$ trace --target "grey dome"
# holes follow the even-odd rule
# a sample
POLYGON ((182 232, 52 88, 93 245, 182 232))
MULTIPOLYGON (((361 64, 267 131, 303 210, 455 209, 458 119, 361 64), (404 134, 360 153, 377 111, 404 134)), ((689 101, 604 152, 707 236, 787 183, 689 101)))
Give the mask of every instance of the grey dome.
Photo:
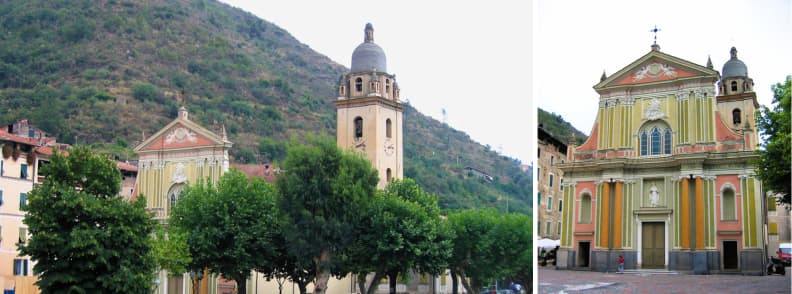
POLYGON ((731 54, 731 59, 724 64, 722 71, 722 78, 735 77, 747 77, 748 75, 747 70, 747 66, 742 61, 737 58, 737 51, 735 47, 732 47, 730 52, 731 54))
POLYGON ((364 42, 358 46, 356 48, 353 52, 352 57, 351 72, 360 72, 376 70, 378 72, 387 72, 386 61, 386 57, 384 52, 381 47, 380 47, 373 42, 373 28, 371 24, 367 24, 365 30, 364 42))

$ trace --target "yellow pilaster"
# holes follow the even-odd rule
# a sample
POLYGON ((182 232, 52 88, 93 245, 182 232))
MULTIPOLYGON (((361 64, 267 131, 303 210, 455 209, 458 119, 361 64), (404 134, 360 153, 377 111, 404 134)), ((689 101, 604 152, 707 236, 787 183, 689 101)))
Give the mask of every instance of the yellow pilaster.
POLYGON ((619 249, 621 248, 622 214, 622 182, 616 182, 615 185, 614 209, 613 218, 613 248, 619 249))
POLYGON ((689 184, 687 178, 683 178, 680 185, 681 185, 680 213, 681 217, 681 247, 684 249, 690 248, 690 230, 689 195, 689 184))
POLYGON ((704 211, 703 181, 703 180, 700 176, 695 179, 695 213, 696 211, 695 219, 696 223, 695 225, 696 229, 695 238, 695 249, 704 249, 705 246, 704 239, 705 234, 704 229, 705 218, 704 211))
POLYGON ((603 191, 602 195, 599 195, 599 200, 602 204, 600 214, 601 225, 600 226, 601 231, 599 235, 600 235, 600 247, 605 248, 609 248, 608 239, 609 241, 609 237, 610 216, 609 212, 610 208, 610 183, 604 183, 602 191, 603 191))

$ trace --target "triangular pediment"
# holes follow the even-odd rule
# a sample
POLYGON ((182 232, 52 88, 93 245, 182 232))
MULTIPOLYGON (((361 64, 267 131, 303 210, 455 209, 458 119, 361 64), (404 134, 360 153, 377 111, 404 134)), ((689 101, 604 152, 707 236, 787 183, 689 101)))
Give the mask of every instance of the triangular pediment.
POLYGON ((200 147, 221 146, 226 145, 230 147, 231 143, 220 136, 191 121, 177 118, 150 137, 146 139, 134 149, 135 152, 160 151, 170 149, 179 149, 200 147))
POLYGON ((615 87, 620 87, 660 83, 687 79, 704 78, 718 79, 719 75, 717 71, 661 52, 653 50, 594 86, 597 90, 615 87))

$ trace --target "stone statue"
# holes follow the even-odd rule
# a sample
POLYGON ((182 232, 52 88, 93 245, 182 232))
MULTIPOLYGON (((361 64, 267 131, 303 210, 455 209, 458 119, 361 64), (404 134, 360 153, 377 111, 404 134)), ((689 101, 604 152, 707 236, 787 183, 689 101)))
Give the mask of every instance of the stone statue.
POLYGON ((657 187, 655 186, 657 185, 652 184, 651 189, 650 187, 649 194, 650 206, 653 207, 657 207, 659 203, 659 192, 657 187))

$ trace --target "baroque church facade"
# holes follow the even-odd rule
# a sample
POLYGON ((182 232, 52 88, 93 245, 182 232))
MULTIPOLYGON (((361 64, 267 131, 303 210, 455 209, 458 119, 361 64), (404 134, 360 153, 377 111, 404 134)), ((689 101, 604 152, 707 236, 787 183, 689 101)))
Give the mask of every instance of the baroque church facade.
POLYGON ((662 52, 655 43, 651 51, 609 77, 604 74, 594 89, 599 95, 598 114, 588 140, 580 146, 569 145, 566 162, 559 165, 564 175, 561 245, 557 267, 561 269, 588 269, 596 271, 616 271, 619 255, 624 256, 626 269, 658 269, 699 274, 734 272, 757 274, 762 272, 765 257, 763 223, 764 199, 760 180, 755 177, 751 160, 756 157, 758 137, 754 116, 758 103, 745 63, 738 59, 736 48, 731 48, 731 59, 724 64, 721 74, 714 69, 709 59, 705 67, 662 52))

